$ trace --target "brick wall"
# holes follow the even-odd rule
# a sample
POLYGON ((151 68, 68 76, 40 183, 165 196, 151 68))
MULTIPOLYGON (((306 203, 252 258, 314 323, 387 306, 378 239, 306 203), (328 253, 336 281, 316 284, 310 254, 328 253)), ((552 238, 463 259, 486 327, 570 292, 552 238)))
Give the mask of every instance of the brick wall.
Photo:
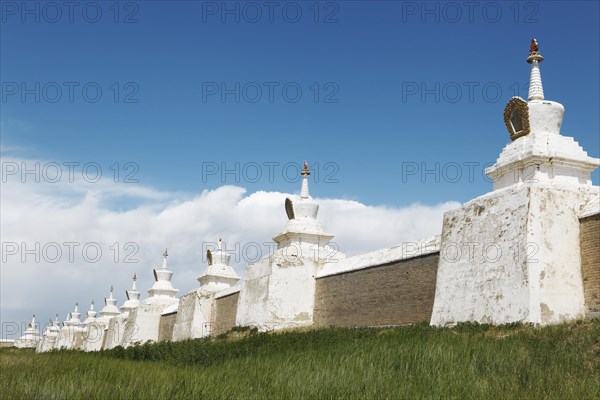
POLYGON ((314 316, 315 324, 323 326, 371 326, 394 325, 430 321, 435 293, 439 253, 433 253, 427 255, 382 265, 320 278, 316 282, 315 311, 314 316))
POLYGON ((581 226, 580 234, 581 246, 582 270, 586 306, 590 312, 600 312, 600 214, 595 214, 580 220, 581 226))
POLYGON ((239 291, 216 299, 213 306, 213 320, 211 326, 211 335, 217 335, 226 332, 235 327, 238 301, 239 297, 239 291))
POLYGON ((172 341, 173 328, 175 324, 177 317, 177 312, 173 312, 165 315, 161 315, 160 319, 159 328, 158 341, 172 341))

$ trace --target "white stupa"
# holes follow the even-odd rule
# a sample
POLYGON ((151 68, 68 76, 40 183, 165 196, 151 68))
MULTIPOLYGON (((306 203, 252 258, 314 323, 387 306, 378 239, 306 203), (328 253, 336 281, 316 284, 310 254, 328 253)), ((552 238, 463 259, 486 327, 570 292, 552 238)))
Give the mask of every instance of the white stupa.
POLYGON ((58 313, 57 313, 54 321, 50 320, 45 330, 44 334, 42 338, 38 344, 36 351, 39 352, 44 352, 52 350, 56 346, 60 331, 60 325, 58 313))
POLYGON ((163 254, 163 260, 162 267, 153 269, 155 281, 153 285, 148 291, 150 296, 142 301, 138 306, 130 311, 127 321, 127 325, 136 329, 129 329, 126 327, 122 346, 126 347, 133 344, 157 341, 159 338, 159 327, 162 314, 171 314, 177 311, 179 300, 175 297, 179 289, 174 288, 171 282, 173 272, 168 269, 167 259, 169 251, 165 250, 163 254))
POLYGON ((236 284, 241 279, 230 265, 229 266, 231 255, 223 250, 223 243, 221 239, 219 239, 217 245, 217 250, 214 252, 207 250, 207 255, 208 265, 206 269, 197 279, 200 285, 201 291, 216 292, 228 288, 236 284))
POLYGON ((227 291, 233 287, 241 279, 229 264, 231 256, 225 251, 223 242, 219 238, 216 251, 208 250, 206 254, 208 265, 204 271, 197 279, 201 287, 191 291, 179 300, 176 321, 173 327, 172 340, 177 341, 203 337, 208 336, 215 327, 212 323, 213 317, 215 296, 220 292, 227 291))
POLYGON ((93 313, 93 317, 88 313, 89 323, 84 322, 85 330, 85 337, 81 348, 85 351, 97 351, 101 349, 105 341, 105 337, 107 333, 107 329, 111 320, 120 314, 120 312, 117 306, 117 301, 113 296, 114 289, 111 285, 109 296, 105 300, 105 305, 97 316, 93 308, 93 303, 90 311, 93 313))
POLYGON ((15 347, 20 348, 36 348, 41 338, 39 331, 39 327, 35 320, 35 314, 34 314, 30 323, 27 324, 27 327, 23 335, 19 339, 15 340, 15 347))
POLYGON ((504 120, 511 142, 505 146, 495 164, 485 171, 493 181, 493 191, 470 201, 458 209, 447 212, 444 217, 440 258, 431 324, 443 326, 466 321, 499 324, 517 322, 547 325, 584 317, 586 312, 581 265, 580 236, 580 220, 587 210, 595 205, 600 194, 600 187, 592 185, 591 172, 600 165, 600 160, 589 156, 572 137, 564 136, 560 133, 565 109, 562 104, 545 99, 539 64, 543 60, 537 41, 533 38, 527 60, 531 65, 528 101, 516 96, 510 99, 504 111, 504 120), (446 254, 444 250, 457 243, 473 243, 479 246, 476 251, 493 246, 496 252, 494 257, 479 257, 475 262, 465 250, 458 257, 446 254))
POLYGON ((78 310, 78 303, 76 303, 74 310, 68 314, 67 320, 64 321, 63 326, 60 330, 56 346, 57 348, 72 349, 78 349, 83 343, 83 335, 84 331, 80 318, 81 314, 78 310))
POLYGON ((82 329, 84 333, 83 338, 83 342, 81 346, 81 350, 87 350, 90 341, 95 341, 102 337, 102 329, 97 329, 97 319, 96 317, 97 313, 94 309, 94 300, 92 300, 90 305, 90 309, 86 313, 86 318, 82 324, 82 329))
POLYGON ((57 313, 54 320, 50 319, 45 331, 44 336, 45 337, 50 335, 51 336, 58 336, 58 332, 60 331, 60 326, 59 317, 58 313, 57 313))
POLYGON ((74 326, 78 327, 82 324, 80 318, 81 314, 78 310, 78 303, 75 303, 75 306, 74 311, 69 313, 68 315, 68 319, 64 322, 63 327, 68 326, 74 326))
POLYGON ((311 173, 308 167, 308 163, 305 161, 304 166, 301 172, 302 178, 300 197, 296 202, 287 197, 285 201, 285 210, 288 217, 288 221, 283 231, 273 238, 279 249, 293 244, 302 245, 302 244, 317 245, 316 249, 326 245, 334 236, 324 232, 317 218, 319 208, 319 204, 310 197, 309 189, 308 178, 311 173))
POLYGON ((132 279, 132 286, 131 290, 126 290, 126 295, 127 299, 120 308, 121 315, 126 317, 132 309, 138 308, 140 301, 140 297, 141 293, 137 290, 136 283, 137 277, 135 272, 132 279))
POLYGON ((494 190, 514 185, 532 183, 560 188, 575 189, 582 187, 592 187, 591 174, 600 164, 599 159, 590 157, 572 137, 564 136, 560 133, 565 109, 561 103, 545 100, 539 65, 544 59, 540 53, 537 41, 533 38, 527 62, 531 64, 530 83, 527 101, 517 96, 510 99, 504 111, 504 120, 512 141, 505 147, 494 165, 486 169, 486 174, 494 181, 494 190))
POLYGON ((94 300, 92 300, 90 305, 90 309, 86 312, 86 319, 83 321, 83 325, 86 326, 96 321, 96 317, 97 313, 94 309, 94 300))
POLYGON ((325 264, 343 258, 344 255, 331 248, 328 243, 334 236, 323 231, 317 219, 319 204, 310 197, 308 185, 309 169, 306 160, 301 172, 302 180, 300 198, 294 201, 288 197, 285 201, 285 210, 288 217, 288 221, 283 231, 272 239, 278 244, 274 253, 262 258, 258 262, 248 265, 239 296, 236 325, 257 327, 260 331, 285 329, 313 325, 313 319, 316 281, 315 277, 325 264))
POLYGON ((140 303, 140 293, 137 289, 136 284, 137 277, 135 272, 132 279, 132 286, 131 290, 126 290, 126 295, 127 299, 120 308, 120 314, 110 319, 103 344, 103 349, 110 349, 123 344, 126 328, 131 331, 135 330, 135 326, 132 324, 127 324, 130 313, 138 307, 140 303))
POLYGON ((109 296, 108 298, 105 298, 105 305, 100 312, 98 320, 103 322, 107 322, 113 317, 120 314, 119 308, 117 306, 117 300, 113 296, 114 289, 111 285, 109 296))
POLYGON ((153 271, 155 282, 148 292, 150 296, 142 302, 145 304, 170 305, 178 302, 178 300, 175 296, 179 290, 174 288, 171 282, 173 272, 168 269, 167 259, 168 253, 166 249, 163 255, 163 260, 162 267, 153 269, 153 271))

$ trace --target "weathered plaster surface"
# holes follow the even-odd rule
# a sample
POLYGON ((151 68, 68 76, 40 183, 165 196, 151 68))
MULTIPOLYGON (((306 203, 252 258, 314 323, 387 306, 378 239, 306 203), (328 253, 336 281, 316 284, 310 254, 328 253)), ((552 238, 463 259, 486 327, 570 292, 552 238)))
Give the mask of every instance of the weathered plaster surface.
POLYGON ((157 341, 158 337, 160 320, 162 314, 165 306, 160 304, 148 304, 142 303, 135 309, 130 312, 127 322, 128 327, 125 331, 123 342, 124 347, 139 343, 144 343, 150 341, 157 341))
POLYGON ((318 258, 302 255, 311 255, 315 254, 330 255, 335 253, 330 249, 322 248, 318 251, 313 243, 297 243, 278 249, 272 254, 248 266, 240 294, 236 324, 240 326, 257 326, 261 331, 285 329, 289 328, 313 325, 313 319, 315 287, 315 277, 318 271, 325 263, 333 261, 330 257, 318 258))
POLYGON ((176 322, 173 329, 173 341, 178 341, 204 337, 208 335, 210 331, 210 315, 213 298, 211 293, 203 296, 200 294, 200 290, 194 290, 181 298, 180 301, 176 322))
POLYGON ((500 324, 520 321, 543 324, 555 323, 584 316, 583 289, 581 275, 578 213, 597 190, 591 187, 577 191, 560 189, 538 185, 513 185, 473 200, 460 209, 447 212, 444 217, 439 268, 437 278, 436 294, 431 321, 431 325, 444 325, 467 321, 500 324))
POLYGON ((120 315, 114 317, 109 321, 104 340, 103 349, 110 349, 118 346, 122 346, 125 333, 125 329, 128 315, 120 315))

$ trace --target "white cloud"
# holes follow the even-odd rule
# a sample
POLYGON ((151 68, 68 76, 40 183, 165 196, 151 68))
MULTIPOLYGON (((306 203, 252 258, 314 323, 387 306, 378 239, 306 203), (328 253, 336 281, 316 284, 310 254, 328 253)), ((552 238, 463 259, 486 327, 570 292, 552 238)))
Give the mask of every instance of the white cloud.
MULTIPOLYGON (((138 272, 138 289, 145 292, 153 282, 151 269, 160 265, 165 246, 169 249, 169 264, 174 273, 173 283, 181 295, 198 286, 195 278, 205 269, 203 242, 214 242, 222 236, 228 249, 234 250, 235 266, 241 276, 244 272, 243 251, 249 249, 248 243, 258 243, 266 255, 268 247, 262 245, 282 230, 287 220, 283 204, 287 193, 261 191, 249 194, 242 187, 226 186, 196 194, 166 192, 138 184, 116 183, 109 179, 94 184, 76 178, 71 184, 66 178, 56 183, 36 182, 29 176, 24 184, 18 175, 6 177, 1 193, 1 228, 2 242, 1 297, 2 321, 25 321, 34 312, 45 321, 57 311, 63 319, 77 300, 83 312, 93 298, 99 306, 113 284, 120 305, 124 299, 124 290, 129 289, 131 274, 138 272), (40 262, 35 262, 33 254, 24 254, 24 242, 29 250, 38 242, 40 262), (122 211, 107 206, 117 199, 122 199, 131 206, 122 211), (103 252, 98 262, 90 262, 95 256, 95 246, 89 243, 97 243, 103 252), (56 262, 52 262, 57 246, 63 252, 56 262), (135 251, 132 258, 139 262, 125 263, 125 257, 135 251), (10 243, 15 243, 17 254, 11 255, 10 243), (87 243, 87 261, 82 250, 87 243), (73 246, 73 259, 69 253, 69 246, 73 246), (64 243, 77 242, 77 246, 64 243)), ((416 204, 406 207, 370 206, 349 200, 315 198, 321 204, 319 218, 325 230, 335 235, 334 240, 344 254, 352 255, 423 238, 440 233, 443 213, 460 205, 454 201, 432 206, 416 204)), ((32 162, 36 161, 4 158, 3 162, 32 162)), ((313 195, 318 192, 318 185, 312 188, 313 195)))

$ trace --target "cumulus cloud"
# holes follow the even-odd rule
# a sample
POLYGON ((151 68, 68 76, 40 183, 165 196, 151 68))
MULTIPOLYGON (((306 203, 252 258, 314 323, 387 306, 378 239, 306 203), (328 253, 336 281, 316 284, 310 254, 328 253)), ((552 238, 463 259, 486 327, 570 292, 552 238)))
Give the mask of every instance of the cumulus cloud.
MULTIPOLYGON (((20 174, 3 176, 0 207, 2 216, 0 230, 2 238, 1 296, 2 321, 25 321, 35 312, 43 323, 57 311, 62 320, 78 301, 81 311, 85 311, 93 298, 100 307, 112 284, 120 305, 124 300, 124 291, 130 287, 133 272, 138 274, 138 288, 144 292, 153 284, 152 268, 160 266, 164 249, 169 248, 169 266, 174 272, 173 284, 183 295, 197 286, 196 278, 206 268, 205 251, 221 237, 233 254, 233 266, 242 277, 247 263, 267 254, 273 237, 282 230, 287 220, 283 204, 289 193, 261 191, 250 193, 240 186, 225 186, 199 193, 168 192, 139 184, 115 183, 110 178, 91 183, 77 177, 72 182, 65 178, 53 184, 42 179, 38 183, 29 175, 24 183, 20 174)), ((459 206, 455 201, 429 206, 416 204, 405 207, 373 206, 350 200, 316 198, 320 205, 319 218, 324 229, 335 235, 333 240, 347 256, 440 234, 443 212, 459 206)), ((32 164, 35 160, 3 158, 3 163, 32 164)), ((319 187, 312 187, 313 195, 319 187)))

